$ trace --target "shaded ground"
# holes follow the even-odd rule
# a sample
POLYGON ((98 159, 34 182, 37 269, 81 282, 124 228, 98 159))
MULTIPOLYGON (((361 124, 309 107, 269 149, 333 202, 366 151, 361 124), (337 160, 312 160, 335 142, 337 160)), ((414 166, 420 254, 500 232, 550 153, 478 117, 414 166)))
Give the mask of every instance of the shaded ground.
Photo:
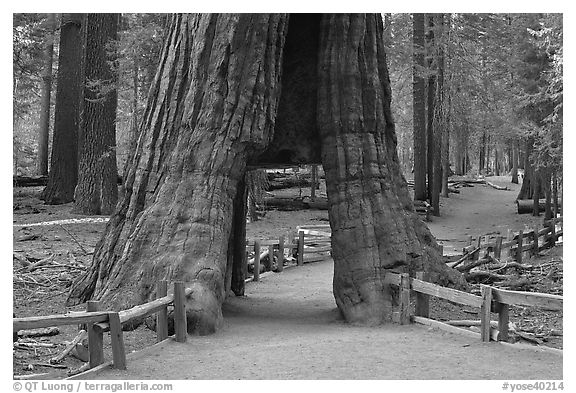
POLYGON ((260 282, 248 284, 246 297, 230 299, 224 307, 225 327, 213 336, 189 337, 187 344, 181 344, 171 341, 141 352, 128 359, 128 371, 108 370, 94 377, 98 379, 562 379, 562 357, 556 354, 509 348, 497 343, 482 343, 478 340, 414 325, 408 326, 391 325, 369 328, 352 326, 340 320, 331 291, 332 263, 327 261, 286 270, 282 273, 268 276, 260 282))
MULTIPOLYGON (((154 349, 138 354, 142 361, 129 361, 130 372, 150 354, 150 364, 132 378, 212 378, 224 369, 214 359, 223 359, 228 366, 228 378, 448 378, 452 379, 471 378, 469 371, 452 363, 484 355, 488 365, 501 364, 505 369, 479 369, 475 378, 525 378, 523 369, 531 369, 529 378, 538 378, 534 367, 542 373, 540 378, 552 379, 561 376, 561 358, 529 351, 511 350, 495 344, 487 346, 469 339, 416 326, 365 328, 352 327, 338 320, 331 291, 332 263, 321 263, 287 270, 281 274, 272 274, 259 283, 248 283, 247 297, 231 299, 225 307, 226 325, 222 331, 211 337, 194 337, 185 345, 167 343, 156 353, 154 349), (428 365, 429 374, 408 375, 417 369, 409 364, 397 368, 390 365, 402 365, 402 357, 409 357, 428 365), (374 353, 363 362, 352 365, 344 354, 364 353, 373 349, 374 353), (231 362, 238 353, 246 359, 241 362, 231 362), (442 368, 429 365, 442 358, 442 368), (452 352, 445 354, 443 347, 453 345, 452 352), (257 357, 258 353, 269 353, 268 358, 257 357), (383 357, 385 353, 395 354, 392 358, 383 357), (184 360, 183 356, 193 356, 193 360, 184 360)), ((19 188, 14 191, 14 253, 28 261, 39 261, 53 255, 50 264, 29 274, 23 263, 15 257, 13 265, 13 308, 17 316, 47 315, 67 312, 64 303, 68 287, 75 276, 89 265, 95 247, 105 227, 105 223, 83 223, 43 226, 25 226, 30 223, 84 217, 70 213, 71 205, 46 206, 37 198, 42 188, 19 188)), ((450 199, 442 199, 442 217, 435 217, 429 225, 433 233, 449 248, 460 249, 469 235, 476 236, 498 231, 505 236, 508 228, 517 230, 542 220, 528 215, 517 215, 514 202, 518 189, 505 178, 491 178, 492 182, 512 187, 515 191, 498 191, 483 185, 461 189, 461 194, 450 194, 450 199)), ((83 362, 70 356, 63 361, 64 369, 55 369, 44 366, 48 359, 64 349, 66 342, 72 340, 77 332, 77 326, 66 326, 57 336, 33 339, 37 343, 55 345, 34 350, 14 350, 13 369, 15 374, 51 373, 45 378, 63 378, 67 370, 79 367, 83 362)), ((262 220, 248 224, 247 235, 249 239, 269 239, 293 231, 297 225, 327 223, 327 211, 308 210, 292 212, 269 211, 262 220)), ((514 308, 510 319, 529 327, 562 330, 562 313, 549 313, 529 308, 514 308)), ((135 331, 124 333, 127 353, 148 347, 155 342, 155 333, 142 326, 135 331)), ((440 320, 477 318, 461 307, 445 302, 438 301, 431 304, 433 317, 440 320)), ((105 335, 105 359, 111 359, 109 337, 105 335)), ((561 337, 546 345, 562 348, 561 337)), ((298 196, 299 189, 277 191, 298 196)), ((561 258, 561 248, 551 253, 561 258)), ((302 189, 302 195, 309 195, 309 189, 302 189)))

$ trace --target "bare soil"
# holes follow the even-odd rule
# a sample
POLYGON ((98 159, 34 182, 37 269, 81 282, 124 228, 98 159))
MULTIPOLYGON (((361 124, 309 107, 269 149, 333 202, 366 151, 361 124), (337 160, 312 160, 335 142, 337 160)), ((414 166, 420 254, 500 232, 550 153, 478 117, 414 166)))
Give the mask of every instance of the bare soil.
MULTIPOLYGON (((142 326, 133 332, 125 332, 126 352, 141 351, 132 355, 127 372, 108 371, 100 376, 105 379, 267 379, 283 378, 290 379, 557 379, 562 378, 562 357, 554 354, 509 348, 498 344, 483 344, 472 339, 419 326, 387 326, 364 328, 349 325, 340 320, 331 291, 332 263, 324 262, 269 275, 260 282, 247 284, 247 297, 229 299, 224 306, 225 327, 215 335, 207 337, 191 337, 185 345, 170 342, 146 349, 155 343, 155 333, 142 326)), ((18 317, 64 313, 67 290, 75 276, 89 265, 95 247, 105 228, 105 222, 76 223, 36 226, 31 224, 56 220, 85 218, 71 213, 71 205, 47 206, 38 199, 41 187, 14 189, 13 232, 15 258, 13 264, 13 309, 18 317), (21 257, 30 263, 52 256, 44 268, 28 273, 21 257)), ((442 217, 434 217, 429 227, 446 249, 460 250, 469 237, 496 232, 505 235, 508 228, 516 230, 541 222, 541 217, 517 215, 514 202, 519 187, 503 177, 489 179, 495 183, 508 186, 513 191, 499 191, 484 185, 461 189, 461 193, 442 200, 442 217)), ((79 367, 83 362, 69 355, 62 363, 66 368, 58 369, 47 367, 48 359, 64 349, 77 333, 77 326, 66 326, 56 336, 24 340, 55 345, 30 350, 14 349, 13 354, 13 371, 15 375, 49 373, 45 378, 64 378, 69 370, 79 367)), ((259 221, 247 224, 248 239, 271 239, 292 231, 299 225, 328 223, 327 211, 306 210, 292 212, 270 211, 259 221)), ((562 313, 515 307, 511 314, 511 321, 536 333, 562 330, 562 313)), ((442 320, 477 318, 470 311, 446 302, 432 302, 432 317, 442 320)), ((563 257, 558 247, 537 259, 543 261, 563 257)), ((284 194, 309 195, 309 188, 277 191, 284 194)), ((549 338, 545 345, 562 348, 562 336, 549 338)), ((544 292, 557 283, 544 283, 538 290, 544 292)), ((110 345, 105 345, 105 358, 111 359, 110 345)))

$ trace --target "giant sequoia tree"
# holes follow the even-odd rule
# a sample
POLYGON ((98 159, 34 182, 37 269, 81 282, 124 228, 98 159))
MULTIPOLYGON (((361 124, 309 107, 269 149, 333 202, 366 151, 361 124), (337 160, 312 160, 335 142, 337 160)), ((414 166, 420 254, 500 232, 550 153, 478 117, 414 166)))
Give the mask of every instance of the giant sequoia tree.
POLYGON ((68 301, 73 304, 92 298, 101 299, 108 308, 124 309, 152 298, 157 279, 183 280, 193 291, 187 300, 188 329, 203 334, 215 331, 222 321, 221 307, 241 259, 233 246, 242 243, 244 219, 236 219, 245 196, 243 180, 247 164, 256 165, 269 156, 287 163, 316 162, 320 152, 326 176, 335 270, 334 293, 337 305, 347 320, 369 324, 390 320, 393 298, 383 280, 388 271, 428 270, 442 282, 464 286, 461 276, 444 266, 429 230, 413 211, 405 180, 401 173, 396 150, 396 137, 390 109, 391 92, 382 37, 383 27, 380 15, 323 15, 206 14, 173 16, 157 75, 151 89, 139 139, 126 176, 125 195, 119 203, 96 250, 91 269, 74 285, 68 301), (293 133, 301 133, 299 138, 289 138, 294 145, 278 143, 293 133))

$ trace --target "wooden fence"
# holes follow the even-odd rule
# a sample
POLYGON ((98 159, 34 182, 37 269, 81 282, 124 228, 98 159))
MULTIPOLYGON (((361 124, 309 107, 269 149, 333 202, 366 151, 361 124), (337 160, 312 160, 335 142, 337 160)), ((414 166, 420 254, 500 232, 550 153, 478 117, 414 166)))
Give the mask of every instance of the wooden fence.
POLYGON ((100 303, 96 301, 88 301, 86 312, 55 315, 18 318, 13 318, 13 331, 16 332, 23 329, 32 329, 66 325, 86 324, 88 336, 89 367, 93 368, 104 363, 103 340, 103 332, 110 331, 113 361, 113 367, 119 369, 126 369, 126 357, 122 326, 136 320, 156 313, 157 335, 157 342, 163 341, 168 338, 168 305, 174 305, 174 318, 175 340, 179 342, 186 342, 187 336, 185 298, 193 291, 189 288, 185 288, 183 282, 174 282, 173 294, 167 295, 167 281, 161 281, 157 283, 156 300, 119 312, 105 311, 100 310, 100 303))
POLYGON ((519 263, 522 263, 523 255, 526 251, 533 255, 544 249, 554 246, 560 237, 563 237, 563 223, 562 216, 545 222, 542 228, 536 227, 527 231, 521 231, 514 233, 509 229, 507 236, 497 236, 493 237, 487 236, 479 236, 474 245, 472 241, 472 236, 469 237, 469 245, 463 248, 463 253, 468 256, 467 259, 473 259, 477 260, 483 251, 488 255, 493 252, 495 259, 505 258, 509 257, 515 260, 519 263))
POLYGON ((476 333, 437 321, 429 318, 429 297, 433 296, 459 304, 479 308, 480 330, 481 341, 506 341, 508 337, 509 315, 509 305, 542 307, 551 310, 563 310, 563 296, 540 293, 505 290, 485 285, 481 285, 481 296, 437 285, 426 281, 426 273, 420 272, 412 279, 407 273, 388 273, 384 281, 391 285, 397 287, 399 291, 399 298, 397 308, 393 313, 393 321, 402 324, 407 324, 412 321, 423 324, 437 327, 447 330, 476 336, 476 333), (491 330, 491 312, 498 313, 498 320, 496 328, 491 330), (413 293, 415 301, 414 314, 411 316, 410 298, 413 293))
MULTIPOLYGON (((104 363, 103 344, 103 332, 110 331, 114 368, 126 369, 126 358, 122 326, 137 320, 156 313, 157 333, 157 342, 164 341, 168 336, 168 324, 167 309, 170 304, 174 306, 175 340, 184 343, 187 337, 185 299, 192 291, 181 282, 175 282, 173 294, 167 295, 167 281, 157 283, 156 300, 119 312, 101 311, 99 301, 89 301, 85 312, 58 315, 18 318, 13 318, 13 331, 65 325, 86 324, 88 333, 89 367, 93 368, 104 363)), ((538 293, 504 290, 484 285, 481 286, 482 296, 475 295, 427 282, 425 273, 418 273, 415 279, 406 274, 388 273, 384 282, 399 288, 399 308, 393 312, 393 320, 403 325, 412 321, 441 327, 445 329, 473 333, 429 318, 429 296, 434 296, 461 304, 480 308, 481 334, 482 341, 489 341, 491 336, 490 325, 490 312, 498 313, 497 340, 506 340, 508 336, 509 305, 540 306, 549 309, 562 310, 563 296, 538 293), (410 315, 410 303, 411 291, 416 297, 414 316, 410 315)), ((268 255, 277 256, 277 272, 282 272, 286 248, 296 259, 296 265, 329 259, 331 250, 329 225, 311 225, 297 228, 297 235, 290 234, 287 242, 283 235, 277 240, 257 240, 247 243, 248 249, 254 247, 254 275, 245 281, 258 281, 260 277, 260 260, 268 255)), ((493 252, 496 258, 500 258, 502 251, 507 249, 521 263, 523 251, 536 252, 555 243, 563 234, 561 217, 546 223, 545 227, 515 234, 509 233, 505 241, 501 235, 493 239, 479 237, 477 244, 465 247, 464 252, 471 258, 478 258, 480 251, 493 252)), ((273 258, 268 258, 271 271, 273 258)))
POLYGON ((245 280, 248 281, 259 281, 262 261, 266 259, 267 263, 266 270, 270 271, 273 269, 271 255, 276 258, 276 272, 282 272, 284 269, 284 262, 287 258, 285 253, 288 252, 288 258, 293 258, 296 262, 296 266, 301 266, 308 263, 331 259, 331 243, 330 238, 331 234, 329 225, 308 225, 306 226, 297 227, 296 233, 291 233, 286 237, 281 235, 278 240, 272 239, 247 241, 246 246, 246 254, 253 252, 254 256, 251 258, 246 257, 246 265, 253 265, 253 276, 245 280))

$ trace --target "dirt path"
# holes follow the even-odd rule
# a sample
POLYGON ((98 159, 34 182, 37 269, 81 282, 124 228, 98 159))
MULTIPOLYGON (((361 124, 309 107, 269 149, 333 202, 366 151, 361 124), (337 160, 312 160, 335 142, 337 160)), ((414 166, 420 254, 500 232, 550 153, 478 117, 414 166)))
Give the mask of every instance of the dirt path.
POLYGON ((510 182, 510 176, 489 177, 489 181, 497 185, 505 186, 510 190, 497 190, 487 185, 478 184, 473 187, 460 188, 460 194, 450 194, 449 198, 441 198, 441 216, 432 218, 431 222, 427 223, 430 229, 439 242, 444 245, 445 254, 456 251, 461 254, 463 248, 470 234, 475 239, 480 235, 498 233, 506 237, 508 228, 516 232, 526 226, 532 228, 537 223, 541 225, 542 217, 534 217, 530 214, 518 215, 515 201, 521 186, 510 182))
POLYGON ((224 306, 225 327, 213 336, 191 337, 185 345, 170 341, 134 354, 128 358, 128 371, 108 370, 92 378, 101 379, 562 379, 562 357, 556 354, 507 347, 496 343, 484 344, 474 339, 415 325, 406 326, 388 325, 371 328, 350 326, 339 319, 331 290, 332 262, 328 261, 289 269, 282 273, 267 276, 260 282, 247 284, 247 297, 233 298, 224 306))

